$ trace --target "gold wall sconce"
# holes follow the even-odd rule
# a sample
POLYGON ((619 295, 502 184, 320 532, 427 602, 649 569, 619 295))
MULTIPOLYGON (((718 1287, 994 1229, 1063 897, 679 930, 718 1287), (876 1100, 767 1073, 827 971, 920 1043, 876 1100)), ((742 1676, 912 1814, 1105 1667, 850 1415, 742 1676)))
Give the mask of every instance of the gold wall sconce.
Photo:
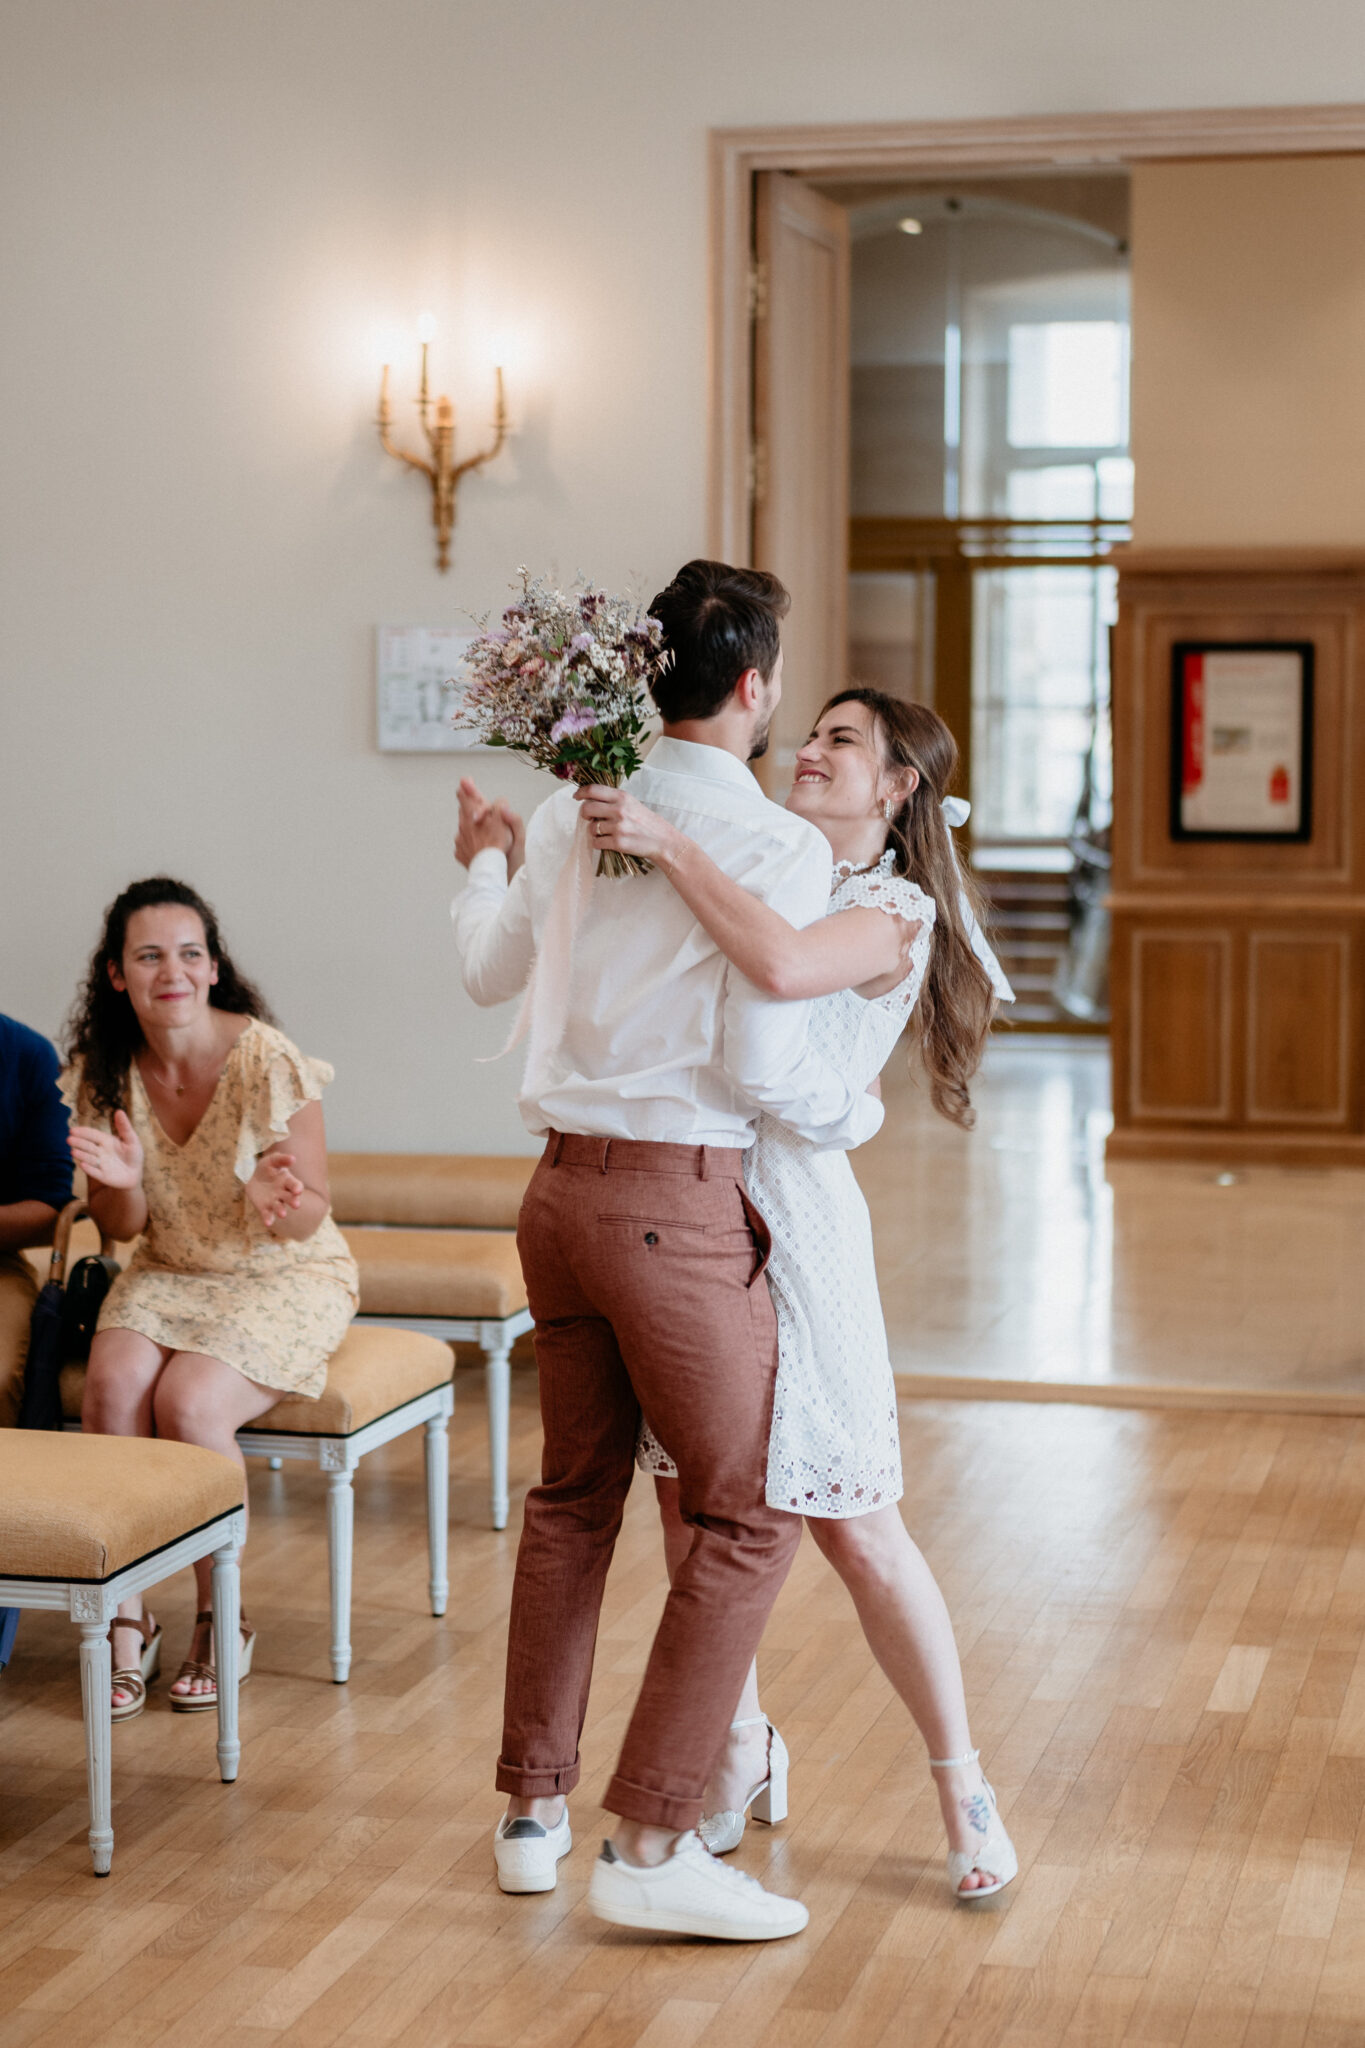
POLYGON ((462 477, 492 460, 502 449, 508 432, 502 367, 495 369, 496 393, 492 443, 481 452, 457 462, 455 458, 455 415, 452 401, 444 395, 435 399, 433 424, 428 375, 428 355, 436 324, 432 315, 424 314, 417 325, 421 348, 421 375, 417 405, 420 421, 430 452, 430 459, 409 453, 391 440, 392 416, 389 397, 389 364, 383 365, 377 425, 384 450, 428 478, 432 489, 432 518, 436 531, 438 569, 447 571, 450 559, 450 540, 456 517, 456 494, 462 477))

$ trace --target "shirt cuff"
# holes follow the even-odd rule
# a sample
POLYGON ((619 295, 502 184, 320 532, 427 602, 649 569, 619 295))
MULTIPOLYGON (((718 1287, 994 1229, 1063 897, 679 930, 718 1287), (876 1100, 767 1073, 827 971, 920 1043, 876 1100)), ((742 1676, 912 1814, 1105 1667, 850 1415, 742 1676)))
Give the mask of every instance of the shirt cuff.
POLYGON ((485 848, 474 855, 468 870, 470 881, 486 879, 504 887, 508 885, 507 855, 499 848, 485 848))
POLYGON ((467 872, 466 886, 451 899, 450 914, 452 921, 457 920, 460 906, 471 886, 477 882, 487 882, 491 893, 504 893, 509 885, 506 854, 495 848, 485 848, 474 856, 467 872))

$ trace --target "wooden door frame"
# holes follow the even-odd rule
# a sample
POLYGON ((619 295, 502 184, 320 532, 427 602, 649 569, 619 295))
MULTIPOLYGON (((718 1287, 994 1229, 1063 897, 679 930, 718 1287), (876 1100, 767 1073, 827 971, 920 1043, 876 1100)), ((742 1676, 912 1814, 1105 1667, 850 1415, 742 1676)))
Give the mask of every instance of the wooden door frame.
POLYGON ((750 456, 752 419, 751 287, 755 173, 764 169, 833 177, 900 177, 1028 169, 1076 170, 1175 159, 1357 153, 1365 151, 1365 104, 1160 111, 973 120, 723 129, 710 132, 711 279, 708 462, 708 545, 712 556, 743 565, 750 560, 750 456))

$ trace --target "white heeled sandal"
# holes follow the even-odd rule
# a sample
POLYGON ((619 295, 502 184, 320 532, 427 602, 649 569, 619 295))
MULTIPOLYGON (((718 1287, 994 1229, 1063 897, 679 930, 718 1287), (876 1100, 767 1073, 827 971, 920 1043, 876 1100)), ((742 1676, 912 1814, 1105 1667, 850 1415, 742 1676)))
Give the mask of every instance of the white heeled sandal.
POLYGON ((700 1820, 697 1831, 706 1848, 715 1856, 723 1856, 738 1847, 743 1837, 747 1816, 751 1811, 756 1821, 775 1826, 786 1819, 789 1756, 782 1738, 765 1714, 732 1721, 731 1730, 762 1724, 768 1728, 768 1774, 750 1791, 741 1810, 727 1809, 700 1820))
MULTIPOLYGON (((972 1903, 994 1896, 1013 1880, 1018 1872, 1018 1858, 1013 1844, 1000 1819, 993 1788, 983 1775, 982 1781, 989 1804, 990 1820, 979 1847, 969 1851, 949 1851, 947 1857, 948 1879, 955 1898, 964 1903, 972 1903), (961 1890, 964 1879, 974 1872, 988 1874, 995 1880, 991 1884, 966 1891, 961 1890)), ((979 1761, 979 1751, 974 1749, 962 1757, 951 1759, 929 1759, 930 1769, 965 1768, 979 1761)))

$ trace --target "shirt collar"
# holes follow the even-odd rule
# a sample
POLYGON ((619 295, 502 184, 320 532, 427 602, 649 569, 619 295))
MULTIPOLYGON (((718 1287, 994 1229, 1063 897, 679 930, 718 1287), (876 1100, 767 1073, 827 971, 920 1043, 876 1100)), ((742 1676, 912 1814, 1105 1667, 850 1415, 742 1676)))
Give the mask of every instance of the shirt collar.
POLYGON ((719 747, 681 740, 662 734, 654 743, 644 764, 652 769, 745 788, 752 793, 761 793, 751 770, 734 755, 719 747))

